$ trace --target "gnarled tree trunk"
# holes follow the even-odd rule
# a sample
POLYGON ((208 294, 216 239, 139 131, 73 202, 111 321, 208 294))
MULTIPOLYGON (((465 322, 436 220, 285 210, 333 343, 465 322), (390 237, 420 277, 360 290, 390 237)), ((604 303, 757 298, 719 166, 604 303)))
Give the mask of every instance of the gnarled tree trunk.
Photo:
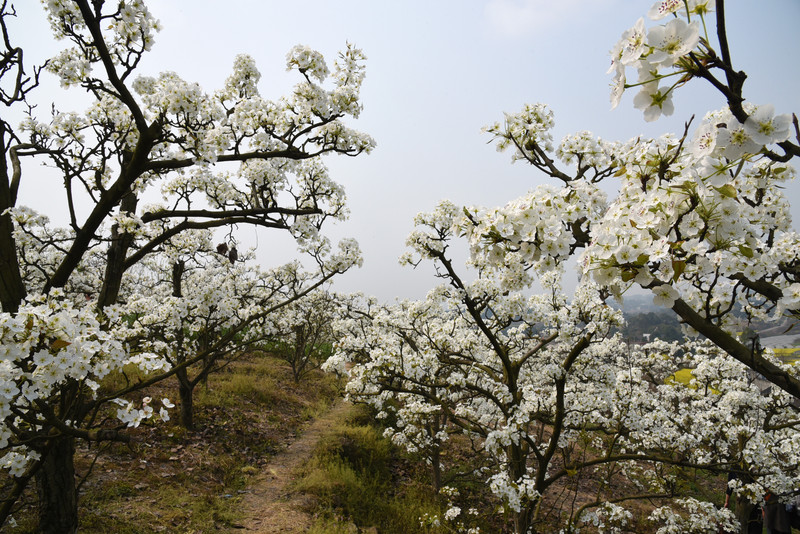
MULTIPOLYGON (((118 298, 122 280, 125 270, 125 262, 128 250, 133 241, 132 235, 120 231, 119 227, 116 223, 112 228, 111 239, 107 255, 106 269, 102 287, 98 299, 98 307, 101 308, 116 303, 118 298)), ((139 198, 130 190, 122 199, 120 205, 120 213, 134 214, 139 198)))
POLYGON ((761 519, 761 513, 757 505, 752 503, 745 497, 738 497, 736 500, 736 517, 740 524, 740 534, 750 534, 756 532, 761 533, 763 526, 761 519))
POLYGON ((74 456, 75 451, 74 438, 70 437, 61 437, 56 440, 43 458, 41 467, 36 476, 39 505, 39 531, 43 534, 71 534, 77 532, 78 524, 78 506, 77 491, 75 481, 74 456))
MULTIPOLYGON (((36 482, 39 501, 39 529, 42 534, 68 534, 78 531, 78 499, 75 481, 74 458, 75 450, 74 437, 58 437, 45 455, 40 470, 36 476, 36 482)), ((112 230, 112 241, 109 247, 107 263, 103 286, 98 299, 98 307, 102 308, 116 302, 124 272, 124 261, 132 239, 128 234, 120 233, 117 224, 112 230)), ((138 199, 132 191, 123 196, 120 206, 121 211, 134 213, 138 199)), ((67 391, 71 386, 66 386, 61 398, 74 399, 75 391, 67 391)))
MULTIPOLYGON (((11 215, 4 212, 15 205, 15 194, 13 183, 9 181, 8 166, 5 157, 0 157, 0 305, 3 311, 9 313, 16 313, 26 293, 24 285, 22 280, 18 261, 15 241, 13 237, 13 226, 11 215)), ((6 144, 5 125, 0 120, 0 154, 6 154, 6 144)))
MULTIPOLYGON (((527 474, 527 451, 525 445, 510 444, 508 448, 509 472, 511 480, 518 480, 527 474)), ((537 502, 523 499, 520 510, 514 512, 513 517, 514 530, 515 534, 526 534, 530 532, 535 519, 536 506, 537 502)))

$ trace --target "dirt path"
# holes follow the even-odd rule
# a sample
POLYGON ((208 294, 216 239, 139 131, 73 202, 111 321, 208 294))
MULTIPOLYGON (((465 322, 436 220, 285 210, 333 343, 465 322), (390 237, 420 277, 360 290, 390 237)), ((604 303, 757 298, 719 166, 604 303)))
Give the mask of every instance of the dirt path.
POLYGON ((291 486, 298 468, 310 458, 315 445, 324 431, 342 418, 351 405, 340 399, 330 409, 304 429, 301 436, 283 451, 275 456, 259 475, 255 477, 243 498, 241 504, 242 517, 240 523, 245 532, 264 533, 305 533, 311 525, 311 517, 301 509, 308 502, 304 495, 291 492, 291 486))

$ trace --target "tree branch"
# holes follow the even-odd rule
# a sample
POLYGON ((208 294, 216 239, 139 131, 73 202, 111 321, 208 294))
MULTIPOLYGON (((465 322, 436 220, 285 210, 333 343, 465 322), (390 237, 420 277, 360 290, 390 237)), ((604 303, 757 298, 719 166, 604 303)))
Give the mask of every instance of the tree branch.
POLYGON ((673 311, 679 315, 681 319, 735 359, 763 376, 778 387, 800 399, 800 380, 790 374, 739 342, 728 333, 704 318, 681 299, 677 299, 672 306, 673 311))

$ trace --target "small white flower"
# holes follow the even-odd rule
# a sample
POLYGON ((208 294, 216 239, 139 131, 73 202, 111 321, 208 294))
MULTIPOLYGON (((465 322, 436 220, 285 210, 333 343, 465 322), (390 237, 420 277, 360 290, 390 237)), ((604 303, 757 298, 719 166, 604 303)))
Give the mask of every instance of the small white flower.
POLYGON ((616 72, 612 80, 611 87, 612 89, 610 99, 612 105, 611 109, 615 109, 618 105, 625 90, 626 80, 624 67, 616 70, 616 72))
POLYGON ((674 19, 664 25, 651 28, 647 35, 648 44, 654 48, 653 52, 647 59, 648 63, 671 66, 680 58, 693 50, 699 42, 700 34, 699 24, 695 22, 689 23, 682 19, 674 19))
POLYGON ((660 0, 654 3, 648 12, 648 17, 652 20, 659 20, 674 13, 685 5, 682 0, 660 0))
POLYGON ((774 107, 771 105, 762 105, 757 108, 748 118, 745 122, 744 127, 747 132, 755 142, 764 145, 785 141, 790 135, 791 118, 788 114, 774 116, 774 107))
POLYGON ((640 91, 634 98, 634 108, 643 110, 645 121, 650 122, 657 120, 661 115, 670 116, 674 110, 674 106, 671 96, 672 92, 664 87, 659 87, 654 83, 649 83, 644 85, 640 91))
POLYGON ((671 286, 667 284, 662 284, 651 289, 654 295, 653 301, 655 305, 671 308, 676 300, 680 297, 680 293, 671 286))
POLYGON ((759 152, 762 147, 752 137, 748 130, 740 123, 733 118, 730 123, 726 128, 722 128, 718 131, 716 144, 724 150, 724 156, 731 160, 736 160, 740 158, 745 154, 753 154, 759 152))
POLYGON ((454 506, 453 506, 447 510, 444 516, 446 520, 453 520, 460 515, 461 511, 460 507, 454 506))

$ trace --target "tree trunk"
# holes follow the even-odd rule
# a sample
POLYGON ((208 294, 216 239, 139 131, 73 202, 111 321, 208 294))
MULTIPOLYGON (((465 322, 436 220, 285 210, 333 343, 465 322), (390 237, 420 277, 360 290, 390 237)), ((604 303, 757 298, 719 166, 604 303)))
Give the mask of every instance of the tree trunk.
POLYGON ((294 355, 291 364, 291 366, 295 383, 299 383, 304 371, 307 362, 306 345, 306 339, 304 327, 302 325, 294 326, 295 339, 294 350, 294 355))
MULTIPOLYGON (((188 430, 194 430, 193 411, 193 389, 195 384, 190 380, 187 367, 177 370, 176 375, 179 385, 180 413, 180 422, 183 427, 188 430)), ((172 295, 176 297, 182 297, 182 279, 185 269, 185 263, 182 259, 173 263, 172 274, 172 286, 173 290, 172 295)), ((175 363, 180 364, 185 361, 184 350, 184 333, 181 325, 176 333, 176 340, 175 363)))
POLYGON ((183 427, 188 430, 195 430, 193 419, 193 389, 194 385, 189 379, 187 370, 184 368, 176 372, 176 376, 178 380, 179 384, 180 414, 180 422, 183 427))
MULTIPOLYGON (((9 180, 7 163, 5 157, 0 157, 0 304, 2 311, 13 314, 17 312, 20 304, 26 293, 25 287, 22 280, 18 261, 15 241, 13 237, 13 224, 10 214, 4 213, 8 208, 15 206, 15 193, 9 180)), ((5 141, 5 130, 4 126, 0 120, 0 153, 5 154, 6 150, 5 141)))
MULTIPOLYGON (((120 233, 119 226, 115 224, 112 228, 111 237, 111 242, 108 249, 106 267, 103 283, 98 299, 98 307, 101 308, 116 303, 118 298, 122 280, 125 270, 125 262, 128 250, 133 242, 132 236, 127 233, 120 233)), ((134 192, 128 192, 122 199, 120 203, 120 213, 129 214, 135 214, 138 199, 134 192)))
POLYGON ((39 505, 39 531, 43 534, 71 534, 77 532, 78 524, 78 502, 75 481, 74 458, 75 449, 74 438, 70 437, 57 438, 54 444, 45 455, 40 469, 36 476, 39 505))
POLYGON ((514 521, 515 534, 527 534, 530 532, 535 533, 535 530, 530 530, 533 522, 534 512, 534 506, 530 505, 523 505, 519 512, 515 512, 514 521))
MULTIPOLYGON (((512 481, 519 480, 527 474, 527 455, 524 447, 512 443, 507 450, 509 464, 508 469, 509 474, 512 481)), ((523 497, 520 510, 513 515, 514 530, 515 534, 527 534, 532 526, 535 517, 536 501, 532 502, 526 498, 523 497)))
POLYGON ((746 497, 738 497, 736 500, 736 518, 740 524, 740 534, 761 533, 763 526, 761 519, 761 513, 757 505, 752 503, 746 497))
POLYGON ((434 445, 431 451, 431 471, 432 483, 434 491, 438 493, 441 488, 442 483, 441 478, 441 445, 437 436, 443 425, 445 417, 440 415, 434 415, 432 424, 428 427, 428 432, 434 443, 434 445))
POLYGON ((172 273, 172 281, 173 291, 172 295, 175 297, 182 297, 182 276, 184 272, 185 268, 185 260, 178 260, 173 264, 172 273))
POLYGON ((437 443, 433 448, 431 458, 432 483, 434 491, 438 493, 441 488, 442 483, 441 480, 441 446, 437 443))
MULTIPOLYGON (((18 311, 20 303, 25 296, 25 288, 21 278, 16 251, 16 245, 12 235, 13 227, 10 214, 0 215, 0 303, 2 311, 14 314, 18 311)), ((0 214, 4 210, 2 200, 0 198, 0 214)))

